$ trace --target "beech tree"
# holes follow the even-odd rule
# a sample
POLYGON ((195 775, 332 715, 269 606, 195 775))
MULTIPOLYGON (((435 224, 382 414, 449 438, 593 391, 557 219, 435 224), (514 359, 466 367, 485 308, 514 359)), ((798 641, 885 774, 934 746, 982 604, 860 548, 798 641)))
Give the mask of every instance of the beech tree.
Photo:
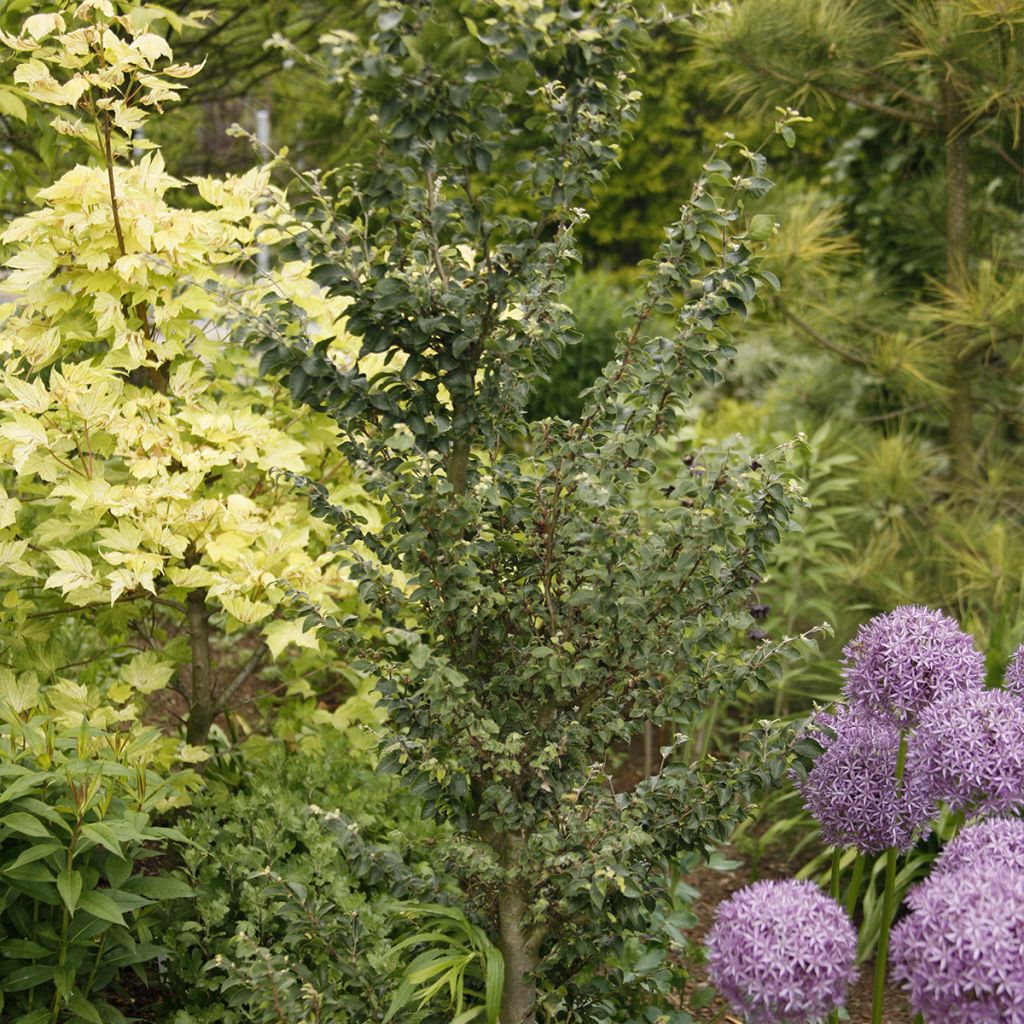
MULTIPOLYGON (((726 320, 747 314, 767 282, 756 255, 774 228, 771 216, 746 217, 744 201, 770 189, 762 155, 728 139, 716 149, 660 248, 643 266, 644 284, 627 311, 615 359, 588 391, 580 419, 530 422, 523 410, 533 388, 574 333, 571 314, 559 301, 585 202, 614 163, 639 99, 627 77, 638 18, 623 0, 569 4, 521 0, 385 3, 371 7, 376 28, 369 39, 330 38, 328 64, 354 102, 348 117, 369 134, 370 162, 306 180, 306 227, 295 243, 314 260, 314 276, 348 301, 348 329, 361 340, 360 362, 339 370, 325 342, 270 332, 264 343, 263 369, 284 381, 296 398, 336 417, 344 450, 386 512, 381 534, 371 536, 312 479, 306 480, 316 511, 334 524, 346 549, 366 552, 352 565, 363 599, 383 622, 382 642, 364 651, 388 709, 381 768, 400 773, 456 831, 449 853, 471 907, 505 959, 501 1024, 551 1020, 620 1020, 651 991, 651 978, 629 979, 611 962, 669 886, 666 864, 725 835, 760 787, 778 779, 786 760, 778 728, 762 722, 732 760, 703 759, 681 736, 662 752, 663 766, 629 793, 614 790, 608 757, 649 722, 687 722, 717 697, 768 685, 792 644, 787 640, 749 641, 747 605, 796 499, 781 451, 751 456, 739 440, 711 451, 676 441, 681 411, 695 387, 715 383, 731 352, 726 320), (506 186, 491 174, 526 129, 538 142, 506 186), (643 508, 639 488, 664 495, 658 508, 643 508)), ((326 621, 341 645, 349 642, 342 624, 308 606, 311 622, 326 621)), ((294 321, 284 300, 276 312, 281 326, 294 321)), ((794 113, 782 112, 777 129, 788 135, 794 113)))
MULTIPOLYGON (((0 380, 0 572, 5 658, 13 667, 38 668, 55 677, 72 666, 102 683, 119 703, 170 684, 183 692, 188 742, 203 744, 215 717, 288 645, 317 649, 317 637, 276 613, 287 587, 339 608, 353 591, 327 544, 326 532, 276 471, 327 473, 335 493, 372 513, 350 473, 321 453, 332 448, 336 430, 325 416, 298 416, 277 390, 258 379, 253 351, 228 337, 234 306, 256 305, 267 292, 286 292, 305 323, 342 362, 349 347, 341 300, 325 300, 299 265, 283 266, 273 280, 235 281, 255 253, 259 203, 268 198, 270 169, 261 166, 237 178, 180 180, 168 174, 159 151, 133 134, 178 94, 198 67, 174 63, 169 44, 156 29, 165 18, 179 28, 196 22, 140 6, 120 15, 109 0, 87 0, 72 12, 32 15, 19 33, 1 39, 20 58, 6 96, 51 109, 50 130, 79 142, 92 156, 34 195, 36 209, 10 223, 2 236, 8 252, 0 348, 5 364, 0 380), (183 189, 190 192, 188 207, 171 199, 183 189)), ((301 662, 291 681, 301 688, 301 662)))

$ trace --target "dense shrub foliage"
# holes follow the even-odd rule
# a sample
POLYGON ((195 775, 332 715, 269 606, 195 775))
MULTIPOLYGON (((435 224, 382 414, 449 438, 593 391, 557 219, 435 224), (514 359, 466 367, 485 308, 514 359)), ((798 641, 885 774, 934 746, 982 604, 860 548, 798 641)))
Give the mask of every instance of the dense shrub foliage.
POLYGON ((147 861, 185 838, 177 829, 163 827, 154 820, 161 809, 180 803, 197 781, 189 773, 173 772, 174 746, 156 731, 138 726, 115 708, 102 706, 96 694, 67 680, 43 687, 34 673, 15 674, 2 668, 0 678, 0 858, 4 885, 0 898, 0 1009, 3 1019, 31 1024, 62 1020, 120 1020, 106 999, 123 969, 138 970, 165 952, 154 933, 154 912, 157 902, 192 897, 189 886, 177 878, 147 871, 147 861))
POLYGON ((182 850, 184 876, 195 889, 190 914, 177 913, 166 922, 166 983, 172 1004, 182 1007, 170 1018, 177 1024, 231 1022, 382 1021, 398 982, 401 952, 395 949, 404 929, 396 904, 451 900, 456 893, 451 880, 437 874, 448 832, 421 819, 419 801, 381 776, 331 726, 308 737, 302 746, 253 738, 237 753, 208 765, 203 794, 196 798, 184 830, 188 844, 182 850))

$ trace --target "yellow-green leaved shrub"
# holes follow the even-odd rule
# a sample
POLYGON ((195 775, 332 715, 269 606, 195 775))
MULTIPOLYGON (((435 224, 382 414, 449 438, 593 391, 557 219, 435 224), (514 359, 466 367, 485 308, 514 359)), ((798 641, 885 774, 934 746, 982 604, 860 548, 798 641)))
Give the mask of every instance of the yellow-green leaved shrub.
POLYGON ((72 664, 120 705, 167 686, 181 691, 164 711, 182 716, 190 744, 202 744, 217 714, 267 688, 311 698, 310 678, 329 675, 353 684, 321 656, 318 639, 281 611, 288 592, 301 592, 332 613, 353 602, 352 589, 329 548, 330 537, 279 471, 328 478, 333 499, 374 512, 351 475, 334 457, 336 428, 327 417, 295 411, 277 389, 259 379, 253 350, 229 330, 237 308, 253 309, 268 292, 284 292, 341 360, 354 357, 344 326, 344 300, 326 300, 297 263, 249 285, 245 283, 270 186, 267 167, 229 178, 180 180, 169 173, 159 151, 137 134, 199 68, 175 63, 161 23, 195 24, 156 8, 139 7, 122 14, 108 0, 93 0, 61 14, 37 14, 26 20, 19 35, 0 39, 17 59, 7 94, 52 108, 51 130, 79 141, 89 157, 33 197, 37 208, 10 223, 2 237, 9 274, 0 287, 8 301, 0 311, 0 627, 12 641, 2 659, 15 669, 32 667, 54 681, 72 664), (308 651, 305 661, 271 663, 290 646, 308 651))

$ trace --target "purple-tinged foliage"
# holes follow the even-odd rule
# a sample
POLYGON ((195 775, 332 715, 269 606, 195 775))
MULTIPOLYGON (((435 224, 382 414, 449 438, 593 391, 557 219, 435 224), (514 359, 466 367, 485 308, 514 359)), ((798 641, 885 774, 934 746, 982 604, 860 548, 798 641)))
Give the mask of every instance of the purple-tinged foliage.
POLYGON ((801 1024, 822 1020, 833 1007, 844 1005, 848 985, 855 980, 856 931, 842 908, 810 881, 761 881, 742 889, 718 907, 714 925, 708 937, 709 977, 738 1013, 751 1024, 801 1024))
POLYGON ((840 706, 835 715, 817 715, 815 737, 824 748, 800 788, 806 807, 819 823, 823 839, 837 848, 855 847, 866 854, 876 854, 893 847, 905 852, 913 845, 919 829, 924 830, 932 816, 934 804, 929 791, 921 785, 914 770, 907 766, 902 783, 898 785, 895 778, 900 737, 899 729, 889 721, 876 718, 860 710, 840 706))
POLYGON ((906 901, 912 912, 894 928, 891 939, 890 959, 892 979, 907 988, 912 1008, 931 1024, 1024 1024, 1024 872, 979 863, 960 871, 941 871, 911 890, 906 901))
POLYGON ((1024 804, 1024 700, 1003 690, 959 690, 941 697, 921 713, 918 726, 908 743, 907 768, 931 794, 933 799, 943 801, 953 810, 998 813, 1011 811, 1024 804))
POLYGON ((979 689, 984 681, 984 659, 970 636, 962 631, 954 620, 938 611, 907 605, 875 617, 861 627, 857 635, 844 649, 845 692, 850 703, 889 719, 903 729, 913 726, 923 709, 938 697, 955 689, 979 689))
POLYGON ((1024 874, 1024 820, 1013 818, 992 818, 964 828, 943 850, 932 866, 932 875, 956 872, 978 867, 984 867, 991 871, 1019 871, 1024 874))
POLYGON ((1006 690, 1024 699, 1024 644, 1022 644, 1011 657, 1006 669, 1004 679, 1004 686, 1006 690))

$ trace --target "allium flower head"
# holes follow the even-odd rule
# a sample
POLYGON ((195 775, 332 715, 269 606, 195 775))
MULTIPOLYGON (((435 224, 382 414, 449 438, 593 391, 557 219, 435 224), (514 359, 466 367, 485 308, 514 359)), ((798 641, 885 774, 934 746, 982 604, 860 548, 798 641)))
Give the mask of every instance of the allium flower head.
POLYGON ((991 871, 1018 871, 1024 874, 1024 820, 1013 818, 992 818, 964 828, 943 850, 932 866, 931 875, 956 872, 976 867, 984 867, 991 871))
POLYGON ((934 799, 944 801, 954 810, 993 813, 1010 811, 1024 804, 1024 699, 1002 690, 959 690, 943 696, 923 711, 916 730, 909 740, 907 759, 908 770, 932 793, 934 799))
POLYGON ((1007 666, 1004 678, 1004 686, 1006 690, 1024 699, 1024 643, 1014 653, 1007 666))
POLYGON ((842 908, 810 881, 760 881, 739 891, 718 907, 714 926, 708 936, 709 974, 713 982, 738 1013, 745 1016, 749 1024, 802 1024, 820 1021, 834 1007, 844 1004, 847 986, 855 980, 856 932, 842 908))
POLYGON ((937 611, 918 606, 901 606, 888 613, 877 616, 861 627, 857 635, 844 649, 845 665, 843 671, 846 681, 845 692, 850 703, 890 719, 902 729, 912 726, 923 709, 940 695, 955 689, 981 688, 984 677, 984 659, 970 636, 962 631, 954 620, 937 611))
POLYGON ((834 731, 835 738, 820 731, 815 737, 825 748, 800 788, 806 807, 819 823, 824 841, 836 847, 856 847, 864 853, 875 854, 894 847, 904 852, 914 844, 916 830, 925 828, 933 815, 934 802, 928 789, 921 785, 913 766, 906 766, 902 783, 898 785, 895 778, 900 737, 899 729, 889 721, 876 718, 860 710, 840 707, 835 715, 819 715, 814 724, 834 731))
POLYGON ((912 1009, 930 1022, 949 1024, 1024 1024, 1024 873, 979 865, 961 870, 936 873, 911 891, 906 901, 912 912, 893 929, 890 950, 892 979, 908 989, 912 1009))

